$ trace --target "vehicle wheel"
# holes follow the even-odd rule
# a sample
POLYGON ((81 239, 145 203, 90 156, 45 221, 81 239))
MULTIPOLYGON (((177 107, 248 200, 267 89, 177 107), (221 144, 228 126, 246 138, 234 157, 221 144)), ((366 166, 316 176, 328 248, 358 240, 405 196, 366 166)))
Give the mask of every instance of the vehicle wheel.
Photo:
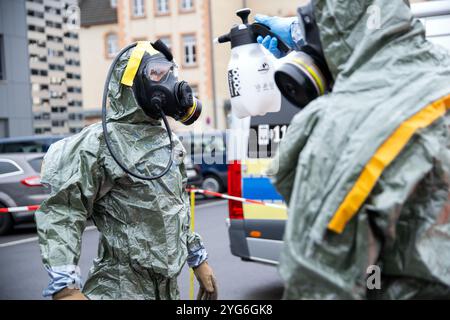
MULTIPOLYGON (((10 214, 8 213, 0 213, 0 235, 4 235, 8 233, 12 230, 13 224, 13 220, 10 214)), ((0 208, 6 207, 4 205, 0 204, 0 208)))
MULTIPOLYGON (((212 175, 207 175, 204 179, 203 183, 202 184, 202 189, 214 192, 221 192, 223 188, 222 185, 221 181, 216 176, 212 175)), ((213 198, 213 196, 205 196, 208 198, 213 198)))

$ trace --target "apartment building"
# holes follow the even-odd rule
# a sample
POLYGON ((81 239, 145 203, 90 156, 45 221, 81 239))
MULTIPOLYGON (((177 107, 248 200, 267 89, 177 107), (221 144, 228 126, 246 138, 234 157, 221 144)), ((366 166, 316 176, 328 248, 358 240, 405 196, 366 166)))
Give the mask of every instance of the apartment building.
POLYGON ((25 0, 0 0, 0 138, 7 137, 32 135, 32 119, 29 77, 30 72, 28 62, 28 47, 25 6, 25 0))
POLYGON ((84 127, 83 114, 81 75, 78 32, 79 26, 77 20, 79 13, 78 0, 26 0, 29 52, 29 58, 32 104, 32 109, 34 117, 33 126, 35 134, 71 134, 79 132, 84 127))

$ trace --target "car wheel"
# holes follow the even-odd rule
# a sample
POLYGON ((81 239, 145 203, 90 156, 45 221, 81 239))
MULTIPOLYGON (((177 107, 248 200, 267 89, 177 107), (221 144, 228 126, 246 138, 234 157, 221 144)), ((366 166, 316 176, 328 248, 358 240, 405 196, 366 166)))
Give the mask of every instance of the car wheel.
MULTIPOLYGON (((221 192, 222 190, 222 185, 221 181, 215 176, 213 175, 209 175, 205 177, 203 182, 202 185, 202 189, 214 192, 221 192)), ((212 196, 207 196, 208 198, 212 198, 212 196)))
MULTIPOLYGON (((4 235, 8 233, 12 230, 13 224, 13 220, 10 214, 8 213, 0 213, 0 235, 4 235)), ((0 208, 6 207, 4 205, 0 204, 0 208)))

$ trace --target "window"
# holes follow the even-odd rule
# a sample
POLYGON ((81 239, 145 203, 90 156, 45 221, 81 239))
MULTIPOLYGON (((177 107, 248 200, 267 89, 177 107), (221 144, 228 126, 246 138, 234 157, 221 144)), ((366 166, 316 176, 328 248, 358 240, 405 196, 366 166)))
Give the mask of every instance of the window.
POLYGON ((69 79, 75 79, 80 80, 81 78, 82 77, 78 74, 70 73, 66 73, 66 77, 69 79))
POLYGON ((4 48, 3 39, 3 35, 0 34, 0 80, 4 80, 5 79, 5 75, 4 66, 5 66, 4 61, 4 48))
POLYGON ((169 50, 173 50, 172 49, 171 37, 169 36, 163 36, 159 38, 169 49, 169 50))
POLYGON ((33 104, 36 105, 40 105, 41 103, 41 99, 38 97, 33 97, 33 104))
POLYGON ((77 53, 79 52, 79 48, 74 46, 69 45, 65 45, 64 47, 66 51, 73 52, 77 52, 77 53))
POLYGON ((41 62, 46 63, 47 61, 47 56, 43 55, 31 54, 28 56, 30 57, 30 61, 33 62, 41 62))
POLYGON ((188 66, 192 66, 196 65, 197 61, 196 56, 196 37, 193 35, 187 35, 183 36, 183 65, 188 66))
POLYGON ((182 12, 185 11, 193 11, 194 9, 194 0, 181 0, 180 4, 180 8, 182 12))
POLYGON ((67 38, 76 39, 78 39, 78 34, 77 34, 73 32, 67 32, 65 34, 64 32, 64 36, 67 38))
POLYGON ((62 57, 63 55, 63 51, 53 49, 49 48, 48 49, 48 56, 51 57, 62 57))
POLYGON ((64 127, 66 125, 66 121, 62 120, 52 120, 52 126, 55 127, 64 127))
POLYGON ((73 107, 82 107, 82 102, 78 100, 71 100, 68 102, 68 106, 73 107))
POLYGON ((169 0, 156 0, 156 13, 159 15, 164 15, 169 14, 169 0))
POLYGON ((76 66, 80 66, 80 62, 78 60, 72 59, 66 59, 66 65, 76 66))
POLYGON ((132 0, 132 13, 133 17, 144 17, 145 15, 145 13, 144 0, 132 0))
POLYGON ((118 38, 117 34, 113 33, 111 33, 106 36, 106 53, 107 57, 114 57, 118 52, 118 38))
POLYGON ((61 10, 54 7, 49 6, 45 6, 44 8, 46 13, 52 14, 55 15, 59 15, 61 14, 61 10))
MULTIPOLYGON (((57 28, 55 29, 60 29, 62 28, 62 24, 61 23, 53 22, 55 21, 50 21, 46 20, 46 26, 48 27, 57 28)), ((44 32, 44 30, 42 27, 42 32, 44 32)))
POLYGON ((46 32, 45 31, 43 27, 33 26, 35 25, 29 25, 28 28, 29 31, 34 31, 42 33, 46 32))
POLYGON ((47 35, 47 41, 52 41, 57 43, 61 43, 63 42, 63 38, 62 37, 47 35))
POLYGON ((37 172, 39 173, 41 170, 43 159, 43 157, 39 157, 41 158, 37 158, 29 160, 28 162, 33 169, 37 172))
POLYGON ((68 92, 71 93, 82 93, 82 92, 81 88, 77 87, 68 87, 68 92))
POLYGON ((49 64, 49 69, 51 70, 64 71, 64 66, 62 65, 53 64, 49 64))
POLYGON ((7 159, 1 159, 0 162, 0 177, 5 177, 20 174, 24 173, 23 172, 23 171, 14 161, 7 159))
POLYGON ((40 19, 44 18, 44 13, 31 10, 27 10, 27 15, 30 16, 40 18, 42 18, 40 19))
POLYGON ((54 113, 65 113, 67 110, 67 108, 65 107, 51 107, 51 112, 54 113))
POLYGON ((50 80, 50 84, 54 84, 61 85, 64 81, 63 79, 56 77, 51 77, 50 80))

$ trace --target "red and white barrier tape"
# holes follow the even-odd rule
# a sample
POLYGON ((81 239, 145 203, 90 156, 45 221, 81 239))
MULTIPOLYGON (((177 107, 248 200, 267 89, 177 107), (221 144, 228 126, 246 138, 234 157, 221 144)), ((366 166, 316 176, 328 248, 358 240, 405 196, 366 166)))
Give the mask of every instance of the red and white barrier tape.
POLYGON ((33 205, 31 206, 12 207, 8 208, 0 208, 0 213, 9 213, 20 212, 33 211, 38 210, 40 206, 38 205, 33 205))
POLYGON ((193 192, 212 196, 229 200, 232 200, 240 202, 245 203, 255 204, 270 207, 280 209, 286 209, 286 206, 282 205, 255 200, 238 197, 228 195, 201 189, 190 188, 186 190, 189 192, 191 191, 193 192))
MULTIPOLYGON (((210 191, 206 190, 192 188, 188 188, 187 191, 189 192, 193 192, 201 194, 208 195, 224 199, 238 201, 238 202, 254 204, 270 207, 278 209, 286 209, 285 205, 282 205, 255 200, 238 197, 228 195, 210 191)), ((39 209, 40 205, 33 205, 29 206, 14 207, 6 208, 0 208, 0 213, 8 213, 21 212, 34 211, 39 209)))

